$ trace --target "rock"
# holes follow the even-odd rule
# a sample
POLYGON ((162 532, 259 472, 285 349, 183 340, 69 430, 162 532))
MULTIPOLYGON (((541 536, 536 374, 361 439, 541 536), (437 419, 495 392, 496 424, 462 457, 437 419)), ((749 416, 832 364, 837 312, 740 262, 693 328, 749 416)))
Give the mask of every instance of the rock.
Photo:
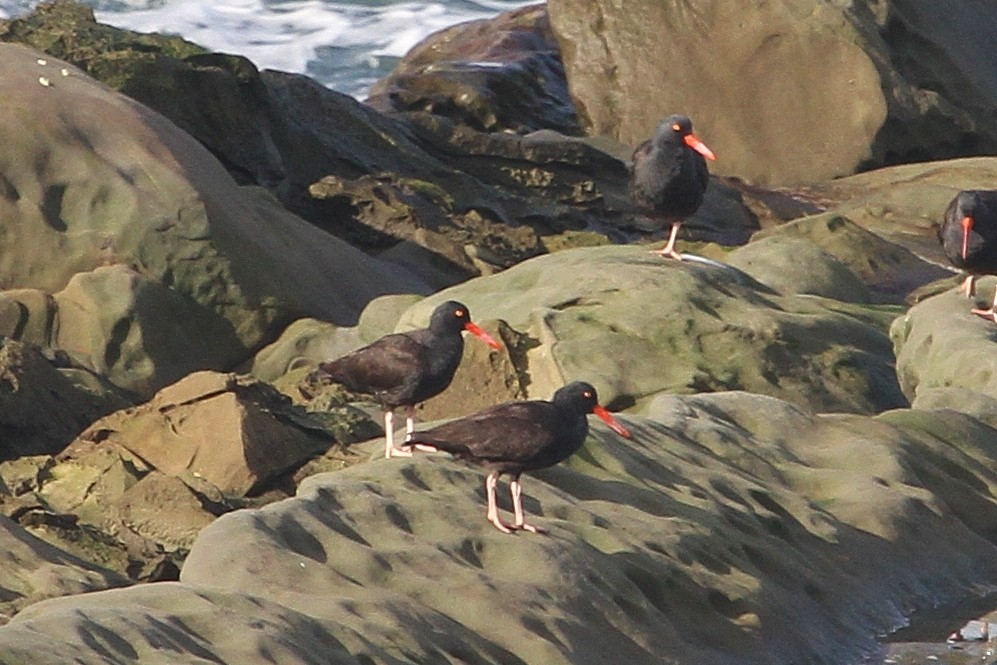
POLYGON ((440 115, 458 124, 464 124, 481 131, 510 131, 520 133, 548 129, 571 135, 582 134, 573 103, 570 97, 558 46, 551 29, 545 5, 540 4, 507 11, 493 18, 462 23, 432 34, 407 53, 391 73, 373 86, 366 103, 383 113, 421 111, 440 115))
POLYGON ((63 456, 71 457, 94 446, 121 448, 163 473, 183 478, 189 475, 209 483, 226 497, 242 497, 259 490, 282 474, 292 471, 311 457, 323 453, 331 443, 320 427, 266 384, 229 374, 197 372, 157 393, 149 403, 111 415, 94 423, 63 456))
POLYGON ((622 5, 593 0, 586 2, 553 1, 548 4, 551 23, 561 48, 572 96, 587 133, 609 135, 633 146, 649 136, 661 118, 678 111, 693 117, 698 132, 719 156, 714 171, 760 183, 813 182, 883 165, 992 153, 997 147, 997 132, 988 118, 997 98, 997 73, 989 64, 988 37, 997 27, 997 9, 989 5, 940 2, 929 5, 909 0, 894 0, 871 7, 784 0, 731 12, 721 3, 667 4, 652 2, 622 5), (724 49, 707 48, 718 35, 726 36, 724 49))
POLYGON ((948 409, 969 414, 984 423, 997 428, 997 398, 991 395, 979 392, 971 387, 954 386, 934 387, 923 386, 918 388, 914 397, 911 402, 912 408, 925 410, 948 409))
POLYGON ((405 310, 420 300, 422 297, 409 294, 384 296, 374 299, 361 313, 357 326, 357 333, 365 345, 373 342, 383 336, 395 331, 398 322, 405 310))
MULTIPOLYGON (((59 1, 40 12, 8 23, 5 38, 31 44, 79 65, 108 83, 163 113, 217 155, 237 180, 265 186, 284 206, 320 228, 401 266, 407 276, 413 270, 436 289, 474 275, 489 274, 553 246, 591 245, 594 233, 602 242, 632 239, 633 213, 626 192, 627 173, 620 155, 607 154, 604 141, 590 142, 545 129, 521 136, 501 132, 486 134, 438 115, 411 112, 388 117, 349 97, 327 89, 306 77, 271 71, 258 72, 245 59, 205 53, 195 45, 111 28, 95 23, 87 10, 59 1)), ((758 224, 737 190, 719 185, 687 229, 701 238, 729 243, 743 243, 758 224)), ((541 10, 523 10, 532 25, 542 24, 541 10)), ((341 262, 312 258, 297 265, 335 265, 341 262)), ((392 288, 394 292, 426 292, 411 286, 392 288)), ((514 32, 531 42, 540 32, 514 32)), ((344 317, 320 316, 341 324, 344 317)))
MULTIPOLYGON (((852 661, 873 647, 874 634, 890 630, 917 608, 930 607, 993 579, 996 476, 987 461, 995 431, 974 418, 950 411, 894 410, 875 418, 840 413, 823 416, 776 398, 735 392, 687 396, 659 394, 643 403, 644 416, 621 415, 635 439, 621 440, 596 421, 586 447, 567 463, 525 479, 526 508, 553 533, 547 537, 501 534, 485 521, 481 473, 439 455, 362 464, 303 480, 295 499, 223 515, 199 532, 181 573, 182 584, 163 583, 42 602, 22 611, 0 633, 0 660, 10 661, 32 652, 40 665, 83 657, 97 649, 85 635, 115 635, 115 652, 141 656, 169 632, 175 661, 268 662, 327 662, 343 649, 354 662, 428 662, 444 650, 469 662, 576 663, 581 652, 594 663, 621 658, 631 662, 710 663, 852 661), (231 641, 233 626, 244 626, 255 639, 231 641), (520 639, 524 624, 535 638, 520 639)), ((605 287, 598 299, 630 289, 598 256, 621 253, 629 276, 638 283, 659 272, 672 279, 710 269, 695 264, 643 270, 638 248, 594 248, 535 259, 483 283, 556 259, 585 258, 586 273, 571 265, 574 276, 592 275, 605 287)), ((144 534, 157 534, 167 518, 123 497, 167 496, 184 511, 197 508, 175 480, 148 477, 128 488, 116 504, 144 534)), ((701 303, 709 301, 711 282, 760 309, 763 297, 784 308, 792 301, 739 276, 698 281, 701 303)), ((205 391, 192 382, 173 391, 171 418, 205 391)), ((105 442, 73 448, 66 461, 109 449, 105 442)), ((502 333, 509 348, 528 352, 529 338, 514 344, 502 333)), ((557 274, 542 270, 552 291, 557 274)))
POLYGON ((261 505, 292 493, 304 465, 315 460, 310 470, 337 468, 358 461, 340 452, 323 462, 316 460, 338 440, 348 444, 380 433, 367 416, 346 408, 312 417, 266 384, 244 377, 200 371, 159 392, 149 403, 113 413, 93 424, 55 458, 40 456, 0 464, 0 482, 9 488, 10 497, 1 500, 4 513, 47 541, 134 580, 153 581, 176 578, 181 563, 198 532, 219 515, 247 504, 261 505))
MULTIPOLYGON (((906 247, 884 239, 836 212, 801 218, 760 232, 752 237, 753 243, 765 243, 777 238, 787 241, 804 240, 820 248, 847 269, 851 277, 841 277, 849 283, 857 276, 867 288, 868 297, 880 302, 903 304, 917 288, 952 274, 932 261, 922 258, 906 247)), ((738 265, 734 255, 754 250, 748 246, 731 253, 731 263, 738 265)), ((806 271, 806 260, 799 260, 795 272, 806 271)), ((796 278, 813 279, 804 273, 796 278)), ((894 233, 893 238, 904 241, 894 233)))
MULTIPOLYGON (((425 291, 422 281, 367 256, 282 210, 275 200, 257 188, 238 188, 214 157, 168 120, 51 57, 39 66, 39 53, 18 45, 0 44, 3 65, 0 94, 23 101, 23 105, 0 108, 0 158, 7 164, 0 202, 0 225, 9 251, 0 256, 0 279, 6 286, 64 294, 76 274, 135 274, 133 286, 174 315, 193 316, 192 327, 171 333, 191 355, 157 363, 137 362, 135 384, 121 384, 146 396, 184 374, 200 367, 228 368, 268 342, 291 320, 311 315, 342 324, 353 323, 367 301, 383 293, 425 291), (56 83, 40 86, 38 77, 48 74, 56 83), (31 107, 30 115, 17 109, 31 107), (69 76, 58 74, 66 66, 69 76)), ((119 310, 121 329, 104 329, 95 348, 73 350, 113 369, 116 356, 119 337, 139 334, 136 328, 123 329, 130 317, 119 310)), ((56 330, 64 336, 79 333, 64 326, 56 330)), ((39 330, 33 322, 24 332, 39 330)))
POLYGON ((485 521, 480 472, 439 456, 366 464, 309 479, 294 499, 223 516, 202 532, 184 566, 180 582, 39 602, 0 631, 0 658, 46 639, 52 644, 38 656, 42 665, 85 645, 76 626, 118 635, 137 654, 161 635, 162 625, 189 626, 196 607, 202 617, 196 634, 175 642, 177 662, 207 657, 252 665, 267 658, 225 638, 247 614, 257 619, 253 644, 283 644, 281 663, 314 662, 312 639, 349 650, 356 662, 427 662, 443 650, 469 662, 579 663, 614 662, 736 663, 849 662, 875 646, 875 634, 898 625, 904 611, 930 606, 994 575, 993 545, 985 536, 997 518, 990 496, 997 480, 985 461, 994 431, 967 418, 901 411, 878 418, 849 415, 817 416, 776 399, 738 393, 665 397, 655 402, 655 419, 624 418, 636 439, 627 442, 597 424, 583 451, 565 464, 525 479, 526 506, 552 533, 547 537, 503 535, 485 521), (534 637, 521 639, 524 624, 534 637))
POLYGON ((870 413, 907 404, 896 383, 891 345, 885 332, 896 310, 857 306, 812 296, 778 295, 730 266, 664 261, 637 247, 599 247, 571 250, 532 259, 496 275, 474 279, 420 301, 406 312, 398 326, 416 327, 439 302, 453 298, 466 303, 477 319, 501 319, 530 339, 517 367, 528 383, 525 388, 530 397, 546 398, 568 380, 587 380, 597 387, 601 401, 619 409, 633 406, 660 392, 687 393, 708 391, 743 390, 779 397, 815 410, 870 413))
MULTIPOLYGON (((997 358, 993 352, 993 322, 969 313, 974 303, 953 288, 916 304, 895 320, 890 331, 896 354, 896 369, 900 387, 912 402, 917 402, 925 390, 934 393, 928 404, 955 408, 992 421, 993 400, 997 395, 997 358), (964 390, 980 394, 968 400, 958 394, 964 390), (943 400, 937 390, 943 390, 951 395, 943 400)), ((994 283, 992 277, 978 280, 977 296, 981 302, 992 302, 994 283)))
POLYGON ((51 295, 38 289, 15 289, 0 292, 0 303, 2 307, 0 314, 0 323, 5 337, 22 340, 35 345, 44 347, 50 346, 56 307, 51 295))
POLYGON ((52 344, 66 352, 75 360, 117 386, 142 397, 149 397, 164 384, 174 383, 196 368, 223 368, 233 366, 244 358, 245 350, 229 321, 219 314, 124 265, 118 264, 75 275, 64 289, 54 295, 58 322, 52 344))
POLYGON ((113 411, 127 406, 128 402, 120 395, 108 390, 89 390, 78 385, 44 357, 38 349, 27 344, 9 339, 0 339, 0 436, 3 442, 0 446, 0 461, 13 459, 23 456, 58 453, 93 421, 113 411))
POLYGON ((219 506, 213 512, 205 507, 203 495, 199 495, 179 478, 158 472, 151 471, 122 493, 113 505, 116 519, 120 520, 121 525, 140 536, 160 544, 168 551, 189 550, 200 530, 209 524, 220 514, 227 511, 219 506))
POLYGON ((313 367, 318 363, 344 355, 363 346, 358 334, 356 327, 344 328, 316 319, 301 319, 288 326, 277 340, 263 349, 255 356, 250 374, 259 380, 273 382, 282 376, 301 367, 313 367))
POLYGON ((7 517, 0 516, 0 551, 4 552, 5 563, 0 569, 0 625, 6 624, 15 614, 24 608, 43 599, 89 592, 129 585, 128 580, 108 570, 71 555, 35 537, 7 517))
POLYGON ((808 240, 777 235, 751 242, 729 253, 727 263, 783 294, 811 294, 851 303, 867 303, 871 301, 871 295, 865 283, 845 265, 815 243, 808 240))
POLYGON ((92 596, 86 608, 65 604, 35 605, 6 626, 1 658, 13 662, 31 662, 40 665, 63 663, 90 656, 93 662, 110 659, 157 660, 167 650, 171 661, 178 664, 205 661, 258 665, 274 661, 291 665, 320 662, 329 665, 355 665, 359 662, 400 664, 404 661, 396 654, 376 645, 369 636, 319 620, 315 616, 259 598, 166 582, 136 587, 133 594, 110 593, 92 596), (361 662, 352 654, 359 649, 372 656, 361 662), (38 644, 38 629, 48 634, 47 644, 38 644))
POLYGON ((375 177, 365 176, 350 182, 334 176, 327 176, 308 188, 315 200, 326 202, 329 206, 348 210, 353 221, 364 229, 351 239, 358 245, 369 248, 394 247, 380 256, 406 267, 429 283, 441 288, 480 274, 493 272, 540 253, 540 240, 531 228, 487 221, 479 214, 456 214, 446 193, 429 182, 398 179, 386 176, 375 177), (405 246, 407 238, 408 244, 422 249, 421 254, 408 260, 398 256, 398 246, 405 246), (484 250, 490 250, 483 269, 473 261, 484 250), (478 248, 474 258, 468 254, 467 245, 478 248), (435 272, 428 270, 421 263, 434 262, 435 272))
POLYGON ((997 157, 975 158, 927 162, 887 168, 829 181, 805 188, 804 194, 825 201, 830 215, 843 216, 880 237, 908 248, 916 254, 947 265, 934 230, 940 222, 948 204, 958 191, 965 189, 984 189, 997 188, 997 157))

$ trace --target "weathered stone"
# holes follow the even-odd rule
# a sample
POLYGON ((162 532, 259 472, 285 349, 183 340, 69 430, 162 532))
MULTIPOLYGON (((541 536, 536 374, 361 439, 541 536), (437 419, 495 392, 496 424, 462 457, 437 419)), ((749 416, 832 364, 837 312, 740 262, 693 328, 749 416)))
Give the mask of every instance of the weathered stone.
POLYGON ((383 112, 421 111, 441 115, 458 124, 465 124, 482 131, 510 131, 522 133, 549 128, 567 134, 580 134, 581 130, 567 86, 558 46, 551 30, 545 5, 540 4, 508 11, 490 19, 461 23, 430 35, 405 55, 393 71, 374 85, 366 103, 383 112))
POLYGON ((308 417, 266 384, 240 377, 210 372, 197 372, 157 393, 147 404, 108 416, 92 425, 65 454, 72 455, 76 447, 96 444, 123 448, 163 473, 182 477, 187 474, 207 480, 226 496, 239 497, 248 494, 328 448, 330 443, 317 423, 309 422, 308 417))
MULTIPOLYGON (((832 213, 802 218, 755 234, 750 244, 761 243, 776 239, 804 240, 815 245, 832 256, 850 271, 851 277, 840 277, 847 283, 857 276, 868 288, 869 296, 880 302, 904 303, 911 292, 950 273, 935 263, 922 258, 903 246, 884 239, 852 222, 849 218, 832 213)), ((791 257, 787 257, 787 269, 796 273, 805 273, 809 267, 806 260, 799 259, 795 268, 791 265, 791 257)), ((733 265, 738 265, 732 255, 750 247, 746 246, 731 253, 733 265)), ((810 279, 805 274, 797 276, 810 279)))
POLYGON ((661 397, 654 406, 655 419, 623 417, 636 438, 624 441, 597 424, 583 451, 566 464, 524 479, 526 507, 551 533, 549 537, 506 536, 485 521, 480 472, 440 456, 362 465, 307 480, 294 500, 224 516, 203 531, 181 571, 182 583, 252 594, 366 635, 375 646, 347 645, 380 664, 375 648, 389 646, 421 662, 445 641, 467 661, 569 663, 586 662, 791 663, 812 658, 845 663, 873 645, 874 633, 895 627, 903 613, 994 575, 993 544, 984 535, 997 524, 997 510, 990 494, 997 478, 986 462, 994 432, 969 418, 899 411, 877 418, 848 415, 817 416, 776 399, 738 393, 661 397), (256 553, 245 563, 232 550, 256 553), (530 640, 520 639, 522 626, 532 626, 530 640), (426 631, 398 630, 417 621, 426 631), (449 622, 451 629, 429 629, 449 622))
POLYGON ((778 295, 731 266, 665 261, 637 246, 575 249, 532 259, 493 276, 474 279, 421 300, 404 314, 399 327, 417 327, 441 301, 452 299, 466 303, 477 319, 500 319, 530 338, 529 348, 517 364, 530 397, 546 398, 567 381, 582 379, 594 383, 603 401, 617 408, 628 408, 657 393, 744 390, 779 397, 812 409, 868 413, 906 405, 895 378, 891 345, 886 331, 897 309, 856 305, 808 296, 778 295))
MULTIPOLYGON (((39 53, 16 44, 0 44, 0 96, 20 102, 0 108, 0 162, 4 163, 0 193, 0 225, 8 251, 0 255, 0 283, 9 288, 34 288, 50 294, 65 289, 76 274, 100 271, 129 271, 150 286, 143 296, 170 291, 168 307, 172 315, 202 312, 185 331, 185 316, 177 316, 174 335, 197 353, 200 367, 228 367, 246 359, 291 320, 309 315, 344 324, 353 323, 365 303, 381 293, 426 291, 426 286, 396 266, 387 266, 289 214, 261 189, 238 187, 213 156, 166 118, 103 86, 67 64, 48 56, 38 65, 39 53), (49 76, 53 85, 39 85, 39 76, 49 76), (265 241, 272 234, 282 242, 265 241)), ((146 395, 178 378, 177 368, 188 361, 176 358, 161 375, 144 363, 137 363, 136 388, 146 395)), ((114 366, 102 357, 118 353, 113 346, 73 350, 91 356, 91 362, 114 366)), ((136 332, 117 329, 111 338, 136 332)), ((71 334, 64 325, 57 334, 71 334)))
POLYGON ((202 496, 198 495, 179 478, 153 471, 119 495, 113 505, 115 517, 124 527, 143 537, 162 545, 168 550, 188 550, 199 532, 225 510, 210 511, 205 507, 202 496))
POLYGON ((122 396, 106 390, 101 391, 82 388, 62 373, 33 346, 5 338, 0 343, 0 460, 8 460, 27 455, 54 454, 66 446, 93 421, 128 404, 122 396))
POLYGON ((871 301, 871 295, 865 283, 845 265, 815 243, 808 240, 778 235, 751 242, 729 253, 727 257, 727 263, 781 293, 810 294, 853 303, 867 303, 871 301))
POLYGON ((0 292, 0 301, 2 308, 0 324, 4 336, 44 347, 51 345, 56 306, 51 295, 43 291, 35 289, 16 289, 0 292))
POLYGON ((989 116, 997 100, 997 71, 990 65, 989 37, 997 28, 997 10, 990 4, 944 1, 932 3, 898 0, 875 4, 801 0, 782 0, 731 10, 725 2, 665 3, 651 1, 631 3, 555 0, 549 3, 550 18, 561 47, 571 91, 584 126, 589 133, 605 133, 633 146, 649 136, 661 118, 678 111, 693 117, 697 131, 719 156, 713 170, 759 183, 812 182, 888 164, 991 153, 997 148, 997 133, 989 116), (720 35, 724 47, 714 48, 720 35))
POLYGON ((223 369, 240 361, 245 352, 231 323, 218 313, 201 305, 123 265, 115 265, 77 274, 62 291, 53 296, 58 309, 53 344, 66 352, 77 361, 121 388, 146 399, 164 384, 172 384, 195 369, 223 369))
POLYGON ((271 382, 296 369, 339 357, 360 347, 362 343, 355 327, 345 328, 313 319, 301 319, 288 326, 277 340, 263 349, 255 356, 250 374, 261 380, 271 382))
POLYGON ((0 516, 0 551, 4 551, 4 565, 0 567, 0 625, 7 623, 13 615, 25 607, 44 599, 128 585, 128 581, 121 576, 65 552, 37 538, 8 518, 0 516))
MULTIPOLYGON (((997 356, 993 352, 993 321, 969 313, 975 300, 968 299, 954 288, 916 304, 895 320, 890 330, 895 350, 897 373, 900 386, 911 401, 916 402, 925 390, 972 391, 982 396, 974 399, 948 398, 943 404, 937 394, 928 404, 947 406, 971 413, 982 407, 980 417, 989 420, 986 414, 992 409, 991 401, 997 396, 997 356)), ((981 304, 991 302, 994 294, 993 278, 985 278, 978 281, 977 297, 981 304)))

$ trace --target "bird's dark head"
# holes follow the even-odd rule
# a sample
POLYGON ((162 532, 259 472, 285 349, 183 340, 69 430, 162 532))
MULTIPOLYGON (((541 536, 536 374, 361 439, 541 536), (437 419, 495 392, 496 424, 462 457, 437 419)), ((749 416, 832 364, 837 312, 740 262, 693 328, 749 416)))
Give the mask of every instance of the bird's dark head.
POLYGON ((989 219, 986 202, 979 191, 971 190, 966 190, 958 193, 950 205, 950 211, 954 210, 953 217, 960 223, 962 240, 960 250, 960 255, 963 260, 967 259, 971 251, 978 249, 973 245, 978 245, 980 241, 979 236, 974 237, 972 233, 979 219, 989 219))
POLYGON ((692 121, 687 115, 676 114, 667 117, 661 121, 656 131, 656 136, 661 138, 670 137, 676 137, 680 138, 693 132, 692 121))
POLYGON ((465 304, 455 301, 446 301, 437 307, 432 313, 429 328, 438 333, 458 333, 462 330, 466 330, 481 339, 497 351, 503 347, 482 329, 471 321, 469 310, 465 304))
POLYGON ((589 383, 582 381, 577 381, 568 384, 556 391, 551 401, 556 405, 568 411, 579 411, 584 414, 593 413, 605 422, 609 427, 622 436, 630 438, 630 432, 624 427, 603 407, 598 402, 598 398, 595 388, 589 383))
POLYGON ((976 216, 987 207, 979 191, 971 190, 959 191, 954 200, 957 213, 959 217, 970 216, 976 216))
POLYGON ((684 144, 710 160, 716 160, 715 154, 693 133, 692 122, 688 116, 677 114, 666 117, 659 125, 654 136, 654 143, 659 145, 678 144, 684 144))

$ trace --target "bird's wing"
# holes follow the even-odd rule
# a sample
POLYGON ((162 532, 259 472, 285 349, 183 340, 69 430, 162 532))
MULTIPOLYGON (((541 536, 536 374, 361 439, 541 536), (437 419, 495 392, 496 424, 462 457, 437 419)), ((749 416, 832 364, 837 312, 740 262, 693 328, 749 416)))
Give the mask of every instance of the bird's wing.
POLYGON ((448 452, 456 454, 467 453, 484 460, 526 461, 535 456, 536 452, 554 441, 557 428, 556 415, 551 403, 540 401, 529 401, 503 404, 413 435, 413 442, 428 443, 448 452))
POLYGON ((652 141, 649 139, 644 141, 636 147, 632 154, 630 162, 627 164, 628 172, 632 175, 638 163, 647 159, 649 153, 652 147, 652 141))
POLYGON ((319 365, 319 369, 335 380, 354 390, 364 390, 372 392, 379 392, 398 387, 408 381, 413 381, 423 369, 426 363, 427 348, 409 334, 399 333, 386 336, 363 348, 336 360, 319 365))

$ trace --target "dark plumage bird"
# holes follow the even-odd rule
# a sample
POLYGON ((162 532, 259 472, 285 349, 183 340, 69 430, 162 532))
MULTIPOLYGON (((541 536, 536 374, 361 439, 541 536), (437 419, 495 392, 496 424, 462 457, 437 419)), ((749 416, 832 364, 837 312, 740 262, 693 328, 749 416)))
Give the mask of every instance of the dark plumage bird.
POLYGON ((715 154, 693 133, 691 119, 682 115, 671 115, 660 123, 651 139, 645 141, 634 151, 630 168, 630 195, 635 205, 647 216, 672 224, 668 244, 653 253, 681 260, 682 256, 674 248, 679 229, 684 220, 696 212, 702 203, 710 179, 706 159, 715 160, 715 154))
MULTIPOLYGON (((983 274, 997 274, 997 190, 972 190, 959 192, 946 209, 943 220, 937 231, 943 250, 953 266, 969 273, 961 288, 969 296, 974 295, 976 276, 983 274)), ((972 309, 973 313, 992 319, 997 323, 997 291, 990 309, 972 309)))
POLYGON ((587 414, 593 413, 602 419, 618 434, 629 438, 629 432, 598 404, 596 391, 589 383, 573 382, 559 389, 550 401, 535 400, 504 403, 425 431, 414 433, 407 444, 426 450, 449 452, 459 459, 483 467, 489 471, 486 481, 488 504, 487 518, 500 530, 510 534, 516 528, 538 533, 544 531, 525 522, 519 478, 522 473, 555 465, 569 457, 583 444, 588 432, 587 414), (495 495, 498 479, 501 474, 511 475, 510 489, 515 519, 513 524, 506 524, 499 518, 495 495))
POLYGON ((501 345, 470 320, 468 307, 459 302, 447 301, 433 310, 428 328, 387 335, 367 346, 338 359, 320 364, 310 378, 325 376, 353 391, 373 395, 385 409, 386 457, 410 456, 411 452, 396 448, 393 441, 394 410, 403 406, 406 410, 406 432, 410 435, 414 428, 413 413, 415 405, 442 392, 450 385, 463 353, 464 341, 461 333, 465 330, 480 338, 494 349, 502 349, 501 345))

